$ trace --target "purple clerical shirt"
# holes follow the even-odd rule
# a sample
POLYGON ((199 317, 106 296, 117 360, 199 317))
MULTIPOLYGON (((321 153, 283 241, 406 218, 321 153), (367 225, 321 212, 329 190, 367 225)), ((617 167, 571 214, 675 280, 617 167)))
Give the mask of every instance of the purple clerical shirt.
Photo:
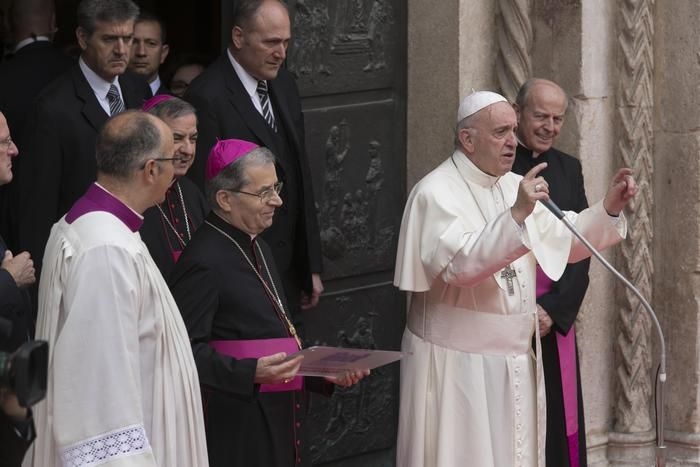
POLYGON ((98 211, 108 212, 119 219, 133 232, 137 232, 143 223, 143 217, 134 211, 121 201, 97 183, 93 183, 82 197, 76 201, 65 217, 66 223, 71 224, 80 217, 88 213, 98 211))

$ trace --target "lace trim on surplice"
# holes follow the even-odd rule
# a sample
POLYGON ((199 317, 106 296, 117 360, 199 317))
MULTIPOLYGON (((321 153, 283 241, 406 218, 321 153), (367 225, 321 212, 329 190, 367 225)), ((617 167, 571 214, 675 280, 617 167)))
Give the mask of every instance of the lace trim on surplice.
POLYGON ((60 453, 63 467, 85 467, 96 466, 116 459, 130 456, 150 451, 150 445, 144 427, 140 424, 118 429, 80 442, 62 449, 60 453))

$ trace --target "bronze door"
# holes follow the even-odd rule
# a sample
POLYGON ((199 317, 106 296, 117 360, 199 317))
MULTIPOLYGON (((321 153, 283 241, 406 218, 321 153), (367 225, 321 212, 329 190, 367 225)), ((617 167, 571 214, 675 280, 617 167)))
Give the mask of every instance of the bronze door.
MULTIPOLYGON (((293 31, 287 66, 296 75, 303 101, 306 126, 306 142, 310 160, 323 247, 325 292, 317 309, 305 312, 307 344, 316 344, 398 350, 405 319, 403 295, 392 286, 396 245, 406 192, 406 3, 400 0, 298 0, 289 2, 293 31)), ((398 412, 398 363, 375 371, 371 377, 350 389, 337 388, 332 398, 313 395, 308 426, 311 433, 311 452, 314 465, 333 466, 393 466, 398 412)))

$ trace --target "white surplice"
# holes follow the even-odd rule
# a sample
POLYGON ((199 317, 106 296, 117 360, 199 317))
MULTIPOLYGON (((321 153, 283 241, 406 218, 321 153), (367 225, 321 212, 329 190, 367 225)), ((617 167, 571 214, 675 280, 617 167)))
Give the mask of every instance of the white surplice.
MULTIPOLYGON (((545 403, 541 366, 530 348, 536 331, 535 281, 537 263, 554 281, 561 275, 567 263, 586 258, 590 253, 540 202, 521 228, 513 219, 509 208, 514 204, 521 176, 509 173, 501 177, 493 177, 481 171, 459 150, 420 181, 409 195, 401 226, 394 282, 401 290, 409 291, 410 306, 401 349, 409 354, 401 362, 401 389, 397 465, 403 467, 509 467, 513 466, 544 467, 545 403), (510 286, 502 274, 509 265, 516 273, 510 286)), ((601 202, 578 214, 566 213, 594 246, 604 248, 620 241, 627 234, 624 216, 614 220, 605 211, 601 202)))
POLYGON ((38 467, 67 466, 117 466, 204 467, 208 465, 199 382, 186 329, 170 291, 139 236, 112 214, 98 211, 82 215, 69 225, 63 218, 53 227, 44 258, 39 297, 37 338, 49 340, 50 358, 47 398, 34 408, 37 434, 33 455, 33 466, 38 467))

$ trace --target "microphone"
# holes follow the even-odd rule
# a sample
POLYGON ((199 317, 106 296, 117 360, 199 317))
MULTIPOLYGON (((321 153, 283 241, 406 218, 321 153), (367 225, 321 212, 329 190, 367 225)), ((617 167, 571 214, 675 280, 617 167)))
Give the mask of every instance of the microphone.
POLYGON ((551 212, 559 219, 562 220, 565 218, 565 215, 561 209, 549 198, 545 199, 547 200, 543 199, 538 200, 551 212))
POLYGON ((651 319, 658 335, 660 356, 657 376, 658 380, 656 384, 658 389, 655 394, 655 403, 657 424, 656 429, 657 444, 656 449, 656 467, 666 467, 666 447, 664 443, 664 385, 666 381, 666 355, 665 342, 662 329, 655 313, 648 302, 634 285, 612 266, 600 253, 578 230, 559 207, 550 199, 545 200, 539 200, 550 212, 563 222, 566 227, 576 236, 597 259, 637 297, 651 319))

